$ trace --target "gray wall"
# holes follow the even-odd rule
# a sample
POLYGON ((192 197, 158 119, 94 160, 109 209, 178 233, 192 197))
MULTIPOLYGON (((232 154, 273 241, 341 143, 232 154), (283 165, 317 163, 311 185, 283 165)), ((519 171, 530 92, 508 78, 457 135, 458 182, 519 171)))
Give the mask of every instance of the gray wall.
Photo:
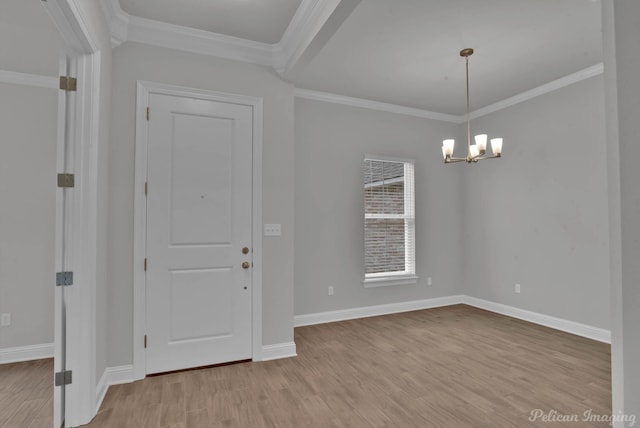
MULTIPOLYGON (((0 349, 53 343, 54 243, 57 91, 53 89, 0 83, 0 128, 2 135, 0 145, 0 256, 0 313, 12 313, 12 326, 0 327, 0 349)), ((42 75, 54 77, 58 71, 58 52, 63 42, 40 2, 27 2, 20 0, 3 0, 0 5, 0 70, 42 75)))
POLYGON ((460 229, 463 221, 461 207, 461 170, 443 165, 440 149, 442 139, 457 136, 458 125, 354 107, 296 98, 295 105, 295 308, 296 315, 453 295, 459 293, 461 258, 460 229), (363 228, 363 185, 362 164, 364 153, 415 159, 416 203, 416 263, 419 280, 416 285, 400 285, 364 289, 362 282, 364 277, 363 228), (336 294, 329 296, 327 292, 327 286, 333 286, 336 294), (427 286, 428 276, 433 277, 433 285, 427 286))
POLYGON ((478 119, 472 122, 472 132, 505 137, 504 158, 472 165, 460 164, 444 166, 440 154, 441 139, 454 136, 462 147, 466 125, 458 125, 296 98, 295 149, 296 234, 295 311, 297 315, 448 295, 463 294, 606 329, 610 326, 609 298, 608 225, 603 80, 600 75, 478 119), (361 163, 364 152, 416 159, 417 268, 420 279, 418 285, 364 289, 361 282, 363 276, 361 163), (327 296, 327 286, 335 286, 335 296, 327 296), (426 286, 426 277, 433 276, 434 286, 426 286), (521 284, 521 294, 514 293, 515 283, 521 284))
POLYGON ((1 0, 0 5, 0 70, 9 70, 38 75, 57 76, 58 72, 59 50, 64 44, 49 16, 39 1, 9 0, 1 0))
MULTIPOLYGON (((640 38, 640 3, 634 0, 618 0, 602 3, 603 29, 605 53, 605 71, 609 204, 611 259, 612 354, 612 383, 613 413, 640 416, 640 335, 637 330, 640 325, 640 286, 640 229, 639 225, 640 211, 640 171, 637 166, 640 150, 638 139, 640 132, 640 85, 637 78, 640 73, 640 60, 637 55, 640 38)), ((627 426, 619 421, 615 427, 627 426)))
POLYGON ((0 313, 11 313, 13 323, 7 327, 0 327, 0 349, 32 345, 48 344, 53 342, 54 250, 57 92, 51 89, 31 87, 0 83, 0 127, 2 134, 0 157, 0 248, 0 313), (39 126, 33 126, 35 120, 39 126))
POLYGON ((466 183, 463 201, 465 214, 464 255, 465 265, 464 292, 468 295, 585 324, 608 329, 610 324, 609 300, 608 225, 603 78, 598 76, 472 121, 472 132, 504 137, 504 158, 465 167, 466 183), (521 294, 515 294, 515 283, 521 284, 521 294))
POLYGON ((282 237, 264 239, 263 250, 263 345, 289 342, 293 340, 293 181, 293 87, 280 79, 274 72, 262 67, 128 42, 114 49, 113 61, 112 122, 109 167, 109 249, 108 253, 109 267, 109 316, 109 366, 132 364, 133 276, 133 200, 136 80, 144 80, 264 98, 263 214, 264 223, 282 223, 282 237))

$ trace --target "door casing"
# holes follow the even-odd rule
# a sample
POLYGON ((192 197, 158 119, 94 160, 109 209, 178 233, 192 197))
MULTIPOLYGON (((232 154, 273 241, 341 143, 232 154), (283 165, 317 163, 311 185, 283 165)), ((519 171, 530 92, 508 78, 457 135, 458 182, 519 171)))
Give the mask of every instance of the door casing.
MULTIPOLYGON (((46 0, 42 4, 61 34, 65 47, 63 55, 73 64, 72 71, 78 79, 78 86, 70 116, 71 129, 67 130, 67 145, 59 135, 57 147, 57 161, 59 169, 66 158, 66 172, 76 173, 76 185, 64 203, 58 188, 56 198, 56 233, 55 256, 56 270, 62 267, 60 262, 65 259, 65 267, 74 271, 74 285, 65 290, 67 339, 66 344, 66 368, 73 372, 73 382, 65 387, 65 426, 76 426, 88 423, 96 413, 103 395, 97 391, 96 370, 96 307, 97 196, 98 186, 97 163, 99 136, 98 126, 100 117, 100 74, 101 54, 98 34, 88 25, 78 4, 81 0, 46 0), (64 246, 59 245, 62 234, 62 221, 68 222, 69 233, 64 246)), ((59 309, 62 302, 60 294, 57 290, 53 304, 59 309)), ((60 353, 61 342, 55 337, 56 355, 60 353)), ((56 409, 54 423, 60 422, 60 412, 56 409)), ((59 128, 63 123, 64 113, 58 119, 59 128)), ((60 397, 57 393, 56 405, 60 405, 60 397)), ((54 276, 52 271, 52 287, 55 287, 54 276)))
POLYGON ((146 328, 146 300, 145 296, 146 278, 144 267, 144 262, 146 255, 146 224, 147 212, 145 190, 147 174, 148 123, 146 119, 148 103, 150 94, 160 94, 216 101, 250 106, 253 110, 252 185, 252 235, 253 257, 252 294, 252 360, 257 361, 262 360, 262 183, 262 153, 263 149, 262 134, 263 113, 262 106, 263 102, 260 98, 144 81, 137 81, 136 113, 135 160, 134 189, 134 250, 133 261, 134 265, 133 362, 133 376, 135 380, 143 379, 146 374, 144 339, 146 328))

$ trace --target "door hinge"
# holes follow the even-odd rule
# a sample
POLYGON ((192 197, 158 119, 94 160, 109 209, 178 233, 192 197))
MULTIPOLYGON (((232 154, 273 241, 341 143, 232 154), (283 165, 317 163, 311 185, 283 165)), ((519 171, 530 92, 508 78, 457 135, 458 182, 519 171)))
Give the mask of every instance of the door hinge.
POLYGON ((145 197, 148 193, 148 182, 145 182, 144 189, 145 197))
POLYGON ((76 91, 77 89, 77 79, 73 77, 67 76, 60 76, 60 85, 59 85, 61 90, 70 91, 76 91))
POLYGON ((73 285, 73 272, 69 271, 64 271, 66 272, 57 272, 56 275, 56 286, 66 286, 73 285))
POLYGON ((74 174, 64 173, 59 173, 57 176, 57 186, 61 188, 73 188, 75 184, 75 179, 74 174))
POLYGON ((147 258, 145 258, 144 261, 144 270, 146 273, 147 269, 147 258))
POLYGON ((72 371, 63 371, 55 373, 54 382, 55 386, 59 386, 72 384, 72 371))
POLYGON ((144 335, 144 347, 146 350, 147 346, 147 335, 144 335))
POLYGON ((148 122, 150 119, 150 107, 147 107, 146 110, 146 118, 148 122))

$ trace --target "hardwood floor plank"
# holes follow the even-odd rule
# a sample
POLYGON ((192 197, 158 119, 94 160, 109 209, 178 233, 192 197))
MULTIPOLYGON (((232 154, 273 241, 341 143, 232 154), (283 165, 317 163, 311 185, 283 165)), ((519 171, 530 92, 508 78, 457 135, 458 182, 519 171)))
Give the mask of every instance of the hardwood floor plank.
MULTIPOLYGON (((112 386, 98 416, 88 427, 257 428, 325 428, 394 427, 481 428, 542 426, 528 419, 532 410, 581 415, 588 410, 604 415, 611 413, 610 346, 605 344, 463 305, 297 328, 295 333, 298 357, 259 363, 244 363, 152 377, 132 384, 112 386)), ((568 426, 558 422, 544 422, 543 427, 568 426)), ((582 422, 580 426, 608 426, 601 423, 582 422)))
POLYGON ((16 363, 0 364, 0 428, 24 428, 44 426, 53 427, 53 359, 42 359, 38 360, 16 363))

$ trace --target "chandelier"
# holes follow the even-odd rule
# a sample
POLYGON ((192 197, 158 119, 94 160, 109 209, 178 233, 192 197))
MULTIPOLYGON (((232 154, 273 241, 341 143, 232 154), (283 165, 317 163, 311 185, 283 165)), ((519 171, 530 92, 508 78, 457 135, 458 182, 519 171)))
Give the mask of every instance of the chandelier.
POLYGON ((467 153, 466 157, 453 157, 455 139, 447 139, 443 140, 442 151, 445 163, 450 163, 466 161, 468 163, 474 162, 475 163, 481 160, 501 157, 503 138, 494 138, 490 140, 492 153, 494 153, 490 156, 486 156, 487 136, 485 133, 474 136, 475 144, 471 145, 470 114, 469 91, 469 58, 475 51, 471 48, 466 48, 460 51, 460 56, 465 58, 466 62, 466 89, 467 111, 467 153))

